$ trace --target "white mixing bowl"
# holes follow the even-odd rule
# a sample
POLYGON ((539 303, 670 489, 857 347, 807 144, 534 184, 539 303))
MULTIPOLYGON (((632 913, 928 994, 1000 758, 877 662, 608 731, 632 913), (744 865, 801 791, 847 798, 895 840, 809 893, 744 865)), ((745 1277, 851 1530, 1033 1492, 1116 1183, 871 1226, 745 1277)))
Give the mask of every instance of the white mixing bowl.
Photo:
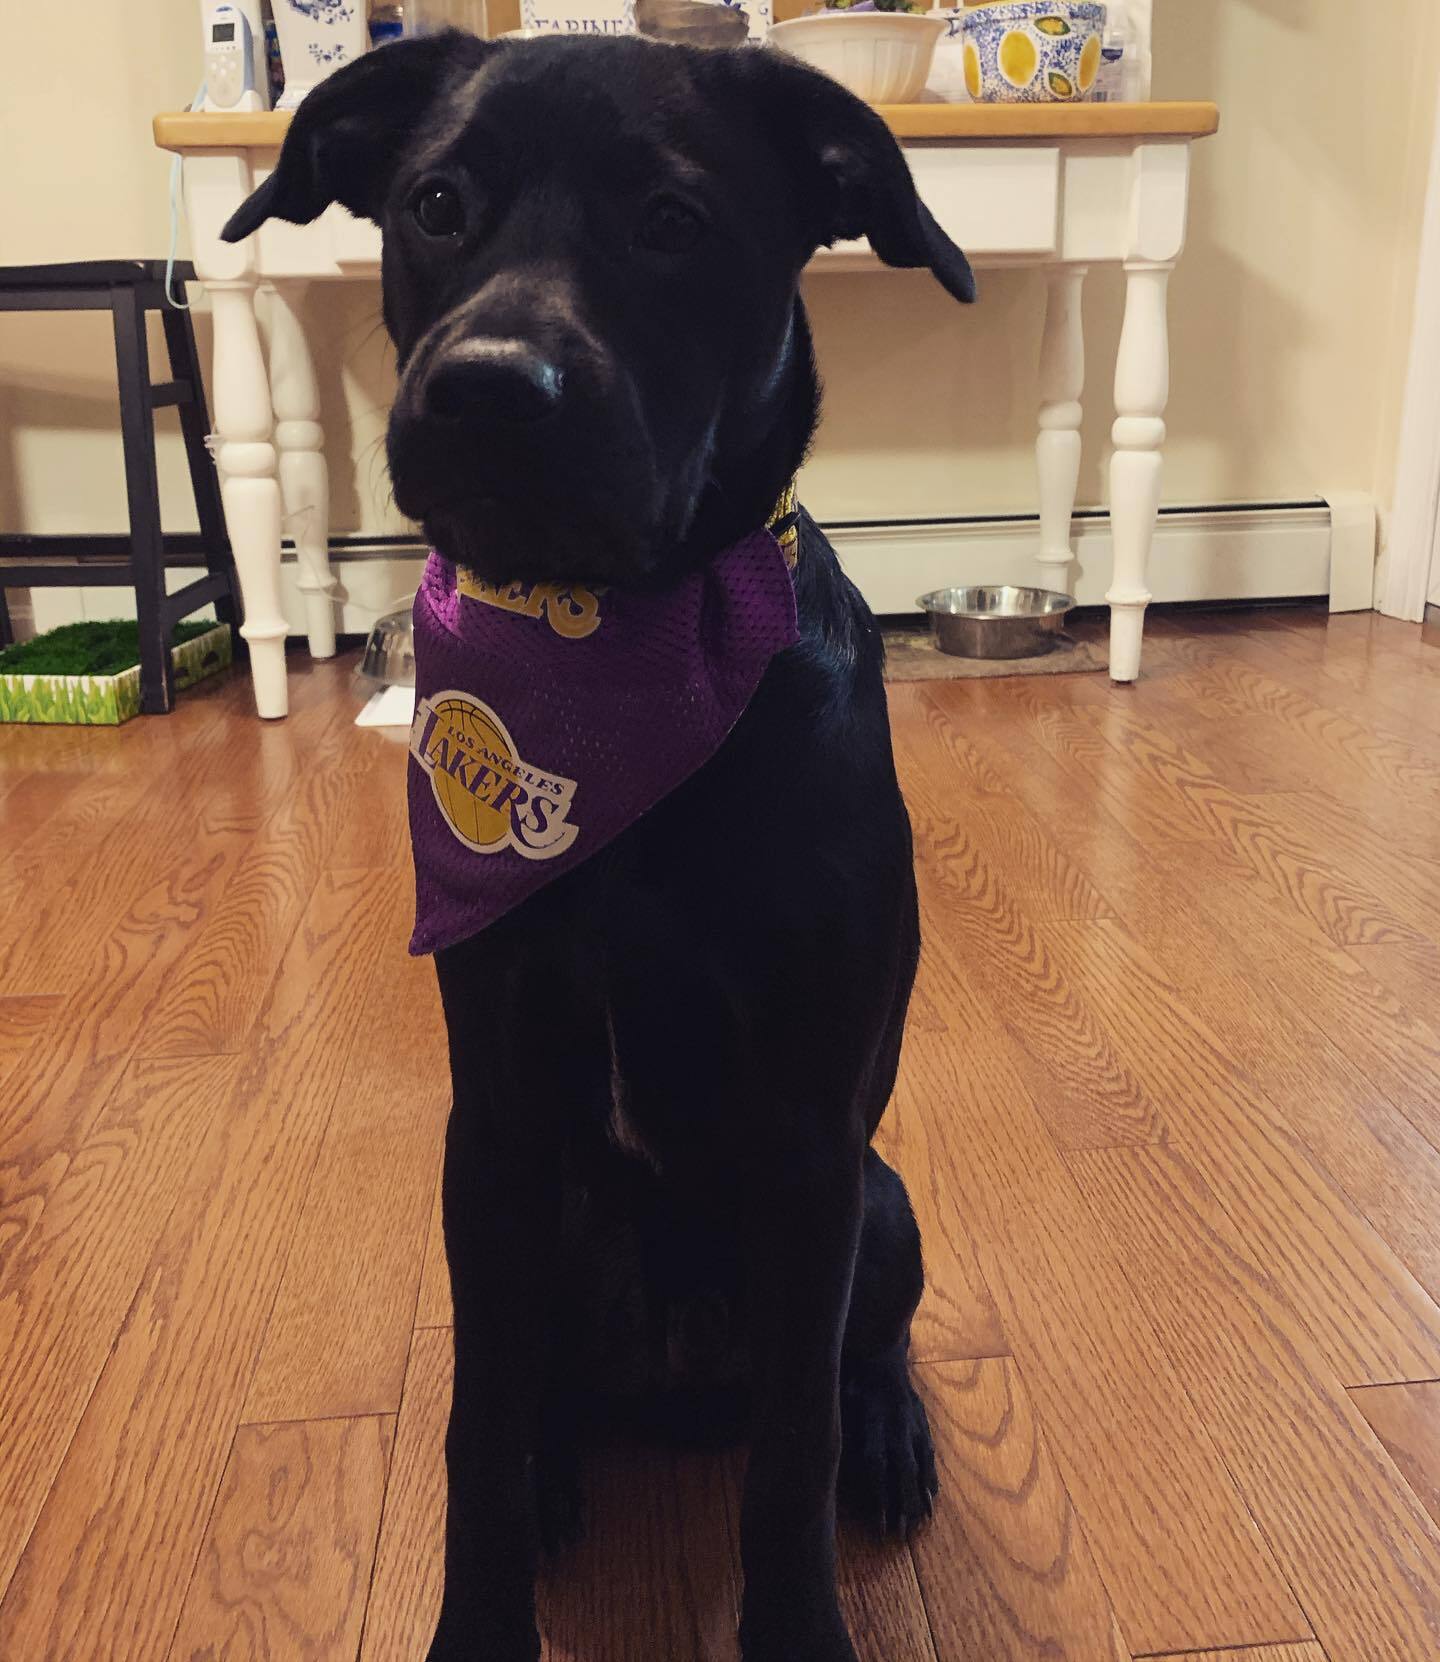
POLYGON ((937 42, 947 30, 945 20, 924 14, 889 12, 852 12, 837 10, 804 16, 771 25, 766 41, 831 76, 862 99, 873 104, 914 102, 925 88, 937 42))

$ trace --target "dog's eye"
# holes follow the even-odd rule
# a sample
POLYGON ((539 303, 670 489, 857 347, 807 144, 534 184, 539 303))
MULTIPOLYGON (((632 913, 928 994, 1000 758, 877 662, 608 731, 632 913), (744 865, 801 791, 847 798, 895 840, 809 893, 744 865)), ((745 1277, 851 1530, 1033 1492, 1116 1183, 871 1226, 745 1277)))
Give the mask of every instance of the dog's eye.
POLYGON ((699 212, 676 197, 660 197, 649 206, 639 228, 637 242, 648 250, 666 254, 681 254, 691 251, 700 240, 706 228, 706 222, 699 212))
POLYGON ((422 187, 415 197, 412 210, 415 221, 424 234, 433 238, 457 237, 464 230, 465 220, 463 207, 458 193, 443 184, 431 183, 422 187))

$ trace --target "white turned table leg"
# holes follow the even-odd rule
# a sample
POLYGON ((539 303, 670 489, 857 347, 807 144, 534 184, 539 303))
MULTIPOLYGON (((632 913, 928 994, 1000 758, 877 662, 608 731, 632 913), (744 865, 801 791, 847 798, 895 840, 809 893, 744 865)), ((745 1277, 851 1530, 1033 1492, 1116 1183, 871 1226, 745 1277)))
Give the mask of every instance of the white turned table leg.
POLYGON ((286 621, 280 608, 281 512, 269 386, 254 308, 255 281, 252 275, 228 280, 206 280, 212 304, 214 333, 213 396, 219 473, 226 520, 241 586, 245 619, 240 631, 250 648, 252 678, 258 714, 266 718, 284 717, 288 709, 285 657, 286 621))
POLYGON ((336 651, 334 605, 335 579, 329 561, 329 482, 323 444, 318 383, 298 307, 306 284, 289 280, 266 285, 270 295, 270 385, 276 423, 275 438, 279 453, 278 472, 284 511, 284 527, 296 544, 300 588, 304 596, 310 653, 315 660, 333 657, 336 651))
POLYGON ((1117 682, 1135 681, 1139 672, 1145 609, 1148 604, 1147 569, 1159 506, 1169 367, 1166 301, 1171 264, 1127 261, 1127 296, 1115 381, 1116 419, 1113 430, 1114 451, 1110 475, 1113 566, 1111 586, 1106 598, 1111 608, 1110 675, 1117 682))
POLYGON ((1047 270, 1047 307, 1041 348, 1039 433, 1036 446, 1040 509, 1039 585, 1072 594, 1072 523, 1080 470, 1082 405, 1085 365, 1081 300, 1087 267, 1058 267, 1047 270))

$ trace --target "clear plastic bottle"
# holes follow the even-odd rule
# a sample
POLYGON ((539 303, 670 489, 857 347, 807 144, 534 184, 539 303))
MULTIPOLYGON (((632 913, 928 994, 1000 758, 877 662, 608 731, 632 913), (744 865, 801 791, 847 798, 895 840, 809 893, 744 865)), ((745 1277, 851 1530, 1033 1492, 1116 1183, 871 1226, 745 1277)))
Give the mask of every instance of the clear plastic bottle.
POLYGON ((1128 29, 1118 21, 1106 27, 1102 43, 1101 63, 1092 97, 1094 101, 1110 103, 1127 101, 1132 77, 1129 72, 1134 60, 1134 47, 1128 29))
POLYGON ((458 28, 482 36, 488 34, 486 0, 409 0, 406 10, 407 33, 425 34, 446 28, 458 28))

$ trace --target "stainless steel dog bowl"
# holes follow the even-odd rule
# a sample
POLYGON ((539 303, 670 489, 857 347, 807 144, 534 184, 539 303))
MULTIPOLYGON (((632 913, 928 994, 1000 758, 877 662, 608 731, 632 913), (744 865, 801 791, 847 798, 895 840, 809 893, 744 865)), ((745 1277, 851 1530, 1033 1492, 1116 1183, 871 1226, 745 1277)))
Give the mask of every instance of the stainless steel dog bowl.
POLYGON ((415 686, 414 638, 412 613, 414 597, 377 619, 368 637, 363 655, 355 671, 356 676, 382 686, 392 685, 415 686))
POLYGON ((1005 659, 1039 656, 1053 649, 1061 634, 1066 616, 1076 603, 1071 596, 1055 591, 1007 585, 982 585, 941 589, 921 596, 916 603, 929 614, 936 646, 947 654, 975 659, 1005 659))

